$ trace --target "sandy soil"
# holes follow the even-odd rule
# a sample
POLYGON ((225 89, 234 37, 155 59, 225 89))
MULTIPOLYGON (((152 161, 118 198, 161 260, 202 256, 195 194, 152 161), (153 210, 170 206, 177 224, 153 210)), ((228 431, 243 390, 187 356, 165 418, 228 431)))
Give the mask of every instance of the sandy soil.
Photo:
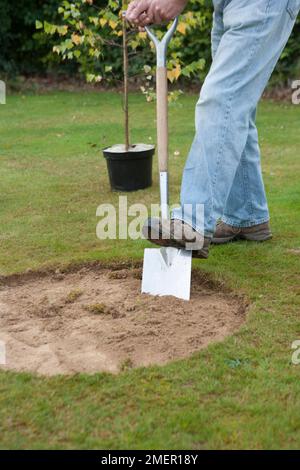
POLYGON ((98 265, 94 265, 63 273, 58 270, 51 273, 8 277, 0 279, 0 340, 6 343, 6 365, 0 368, 18 371, 28 371, 43 375, 70 374, 78 372, 89 373, 104 371, 116 373, 129 367, 146 366, 153 364, 164 364, 173 360, 186 357, 205 347, 210 343, 221 340, 239 328, 245 318, 245 309, 240 300, 213 288, 206 278, 197 271, 193 273, 193 279, 191 300, 187 302, 170 297, 156 297, 140 294, 141 276, 140 268, 113 267, 112 269, 98 265))

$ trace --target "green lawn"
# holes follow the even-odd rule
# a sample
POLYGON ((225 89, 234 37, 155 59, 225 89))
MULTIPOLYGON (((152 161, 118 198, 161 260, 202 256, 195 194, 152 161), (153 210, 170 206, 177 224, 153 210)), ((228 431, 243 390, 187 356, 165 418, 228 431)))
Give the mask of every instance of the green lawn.
MULTIPOLYGON (((291 343, 300 337, 300 136, 299 129, 300 107, 265 102, 260 105, 258 119, 262 148, 264 173, 270 204, 274 239, 266 244, 237 243, 212 249, 209 261, 195 261, 195 266, 226 282, 228 286, 246 295, 251 303, 247 322, 239 332, 222 343, 214 345, 190 358, 166 366, 131 370, 117 376, 98 374, 93 376, 79 375, 73 377, 39 378, 28 374, 0 373, 0 448, 124 448, 161 449, 300 448, 300 366, 291 365, 291 343)), ((142 259, 146 241, 99 241, 95 234, 97 205, 102 202, 117 202, 118 194, 110 192, 101 148, 122 140, 121 95, 110 93, 57 93, 40 96, 11 96, 6 106, 0 106, 0 274, 4 275, 29 269, 87 260, 142 259)), ((185 96, 179 105, 170 107, 170 139, 172 202, 178 202, 181 171, 193 134, 195 96, 185 96)), ((132 95, 131 112, 134 141, 150 142, 149 138, 155 139, 154 105, 146 104, 140 95, 132 95)), ((129 202, 158 202, 157 176, 155 171, 154 187, 146 191, 129 194, 129 202)))

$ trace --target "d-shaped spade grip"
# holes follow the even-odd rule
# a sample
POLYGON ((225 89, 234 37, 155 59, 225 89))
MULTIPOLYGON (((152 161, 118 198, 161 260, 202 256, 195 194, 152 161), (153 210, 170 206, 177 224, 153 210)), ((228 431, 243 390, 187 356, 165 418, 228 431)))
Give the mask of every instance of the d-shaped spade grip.
POLYGON ((178 18, 176 17, 168 31, 160 41, 153 32, 149 26, 145 28, 148 34, 148 35, 155 45, 157 61, 156 82, 157 106, 157 142, 158 160, 160 176, 160 188, 161 204, 162 218, 168 218, 168 134, 168 93, 167 70, 166 66, 167 48, 170 41, 176 29, 178 22, 178 18))
POLYGON ((167 48, 170 41, 177 27, 178 21, 178 17, 176 17, 167 32, 161 40, 159 40, 155 34, 153 32, 150 27, 145 27, 145 31, 146 30, 148 35, 155 45, 157 57, 157 66, 158 68, 162 67, 166 67, 167 48))

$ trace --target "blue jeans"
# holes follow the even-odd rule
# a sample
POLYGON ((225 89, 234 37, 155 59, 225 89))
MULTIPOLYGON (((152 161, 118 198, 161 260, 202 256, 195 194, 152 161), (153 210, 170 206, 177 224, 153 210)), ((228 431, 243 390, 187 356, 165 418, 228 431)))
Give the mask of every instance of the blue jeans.
POLYGON ((257 104, 267 84, 273 70, 292 31, 300 6, 300 0, 213 0, 215 10, 212 34, 212 47, 213 63, 202 88, 195 112, 196 132, 183 173, 181 193, 181 208, 173 210, 172 217, 183 220, 200 232, 209 237, 213 234, 217 220, 221 217, 224 222, 237 227, 248 227, 269 221, 269 213, 261 170, 257 128, 255 122, 257 104), (197 205, 204 205, 204 228, 197 223, 197 205))

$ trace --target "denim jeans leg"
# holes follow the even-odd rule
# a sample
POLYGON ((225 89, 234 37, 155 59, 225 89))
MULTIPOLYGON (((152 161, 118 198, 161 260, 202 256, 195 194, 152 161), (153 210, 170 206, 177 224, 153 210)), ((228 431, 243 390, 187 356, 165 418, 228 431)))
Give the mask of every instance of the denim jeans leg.
POLYGON ((258 134, 255 122, 256 116, 256 110, 251 117, 250 121, 248 139, 244 150, 228 197, 225 206, 224 212, 222 217, 222 221, 230 225, 237 227, 248 227, 269 221, 269 213, 262 173, 260 159, 260 152, 258 140, 258 134))
POLYGON ((222 37, 224 33, 223 12, 223 9, 219 8, 215 8, 213 15, 213 24, 211 34, 211 53, 213 61, 216 54, 217 50, 221 41, 222 37))
POLYGON ((196 205, 204 204, 204 233, 210 237, 215 229, 216 220, 222 216, 239 166, 251 131, 251 119, 270 76, 291 33, 295 20, 288 10, 286 0, 232 0, 225 2, 223 13, 224 33, 217 48, 211 69, 202 88, 196 108, 196 134, 184 170, 181 194, 181 209, 173 211, 173 217, 182 219, 200 231, 195 216, 197 212, 196 205), (187 213, 183 210, 185 205, 192 208, 187 213))

